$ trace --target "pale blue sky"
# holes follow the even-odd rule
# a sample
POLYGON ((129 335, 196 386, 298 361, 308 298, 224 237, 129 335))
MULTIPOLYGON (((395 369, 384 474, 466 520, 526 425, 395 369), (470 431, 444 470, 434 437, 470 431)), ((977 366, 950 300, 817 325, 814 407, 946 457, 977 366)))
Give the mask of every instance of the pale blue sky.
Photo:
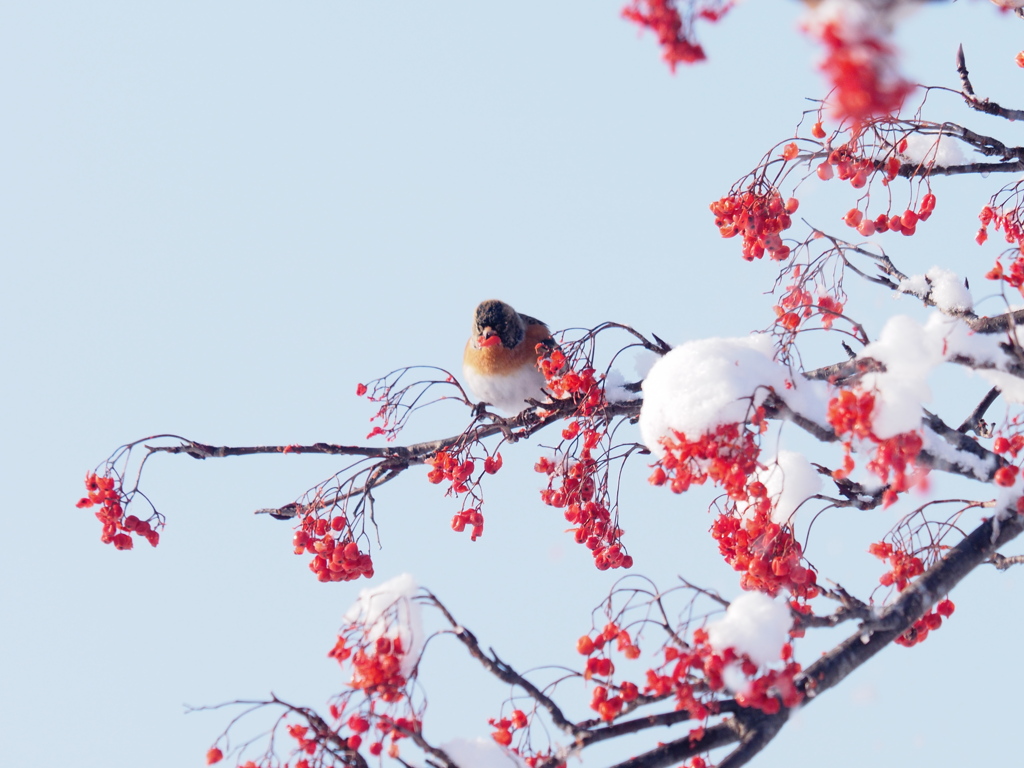
MULTIPOLYGON (((277 694, 316 707, 344 683, 326 652, 359 584, 319 585, 289 548, 291 528, 250 511, 287 502, 338 468, 331 458, 278 456, 201 462, 162 456, 149 465, 144 488, 169 519, 161 547, 121 553, 99 543, 99 523, 74 506, 85 473, 125 441, 167 430, 216 444, 355 442, 367 432, 371 408, 353 395, 356 383, 409 363, 457 368, 472 309, 481 298, 499 297, 558 328, 618 320, 671 340, 743 333, 770 323, 772 265, 742 263, 736 242, 719 240, 706 207, 793 129, 808 98, 822 95, 810 45, 793 29, 797 3, 748 3, 703 37, 711 62, 670 76, 652 39, 618 17, 623 0, 518 3, 224 2, 8 3, 0 12, 0 233, 6 274, 2 284, 2 462, 7 497, 0 540, 0 750, 4 763, 114 768, 197 765, 228 719, 223 713, 183 715, 183 707, 277 694)), ((955 618, 919 648, 890 650, 796 717, 757 763, 790 767, 1004 762, 1018 750, 999 735, 1015 732, 1021 678, 1005 655, 1021 638, 1018 575, 983 572, 957 591, 955 618)), ((505 451, 505 468, 490 485, 486 536, 475 544, 447 528, 456 505, 415 471, 378 494, 383 551, 373 553, 381 579, 409 570, 511 664, 579 663, 572 647, 617 574, 597 573, 555 512, 537 500, 534 445, 505 451)), ((911 76, 954 87, 953 52, 962 39, 979 93, 1010 101, 1020 91, 1012 58, 1024 45, 1024 22, 994 13, 985 2, 961 2, 922 13, 903 30, 911 76)), ((678 574, 735 595, 735 582, 707 535, 706 495, 680 498, 645 487, 643 463, 633 468, 623 521, 638 570, 666 585, 678 574)), ((424 671, 432 704, 426 728, 439 739, 485 734, 507 691, 441 645, 434 665, 424 671)), ((992 255, 966 265, 974 215, 994 185, 943 182, 937 216, 901 256, 912 272, 945 263, 979 283, 992 255)), ((835 521, 820 545, 872 568, 860 543, 885 527, 864 518, 835 521)), ((462 429, 463 411, 441 408, 410 429, 409 440, 462 429)), ((860 311, 878 327, 893 305, 871 293, 860 311)), ((1017 140, 1006 128, 972 115, 970 125, 1017 140)), ((821 195, 836 218, 851 204, 821 195)))

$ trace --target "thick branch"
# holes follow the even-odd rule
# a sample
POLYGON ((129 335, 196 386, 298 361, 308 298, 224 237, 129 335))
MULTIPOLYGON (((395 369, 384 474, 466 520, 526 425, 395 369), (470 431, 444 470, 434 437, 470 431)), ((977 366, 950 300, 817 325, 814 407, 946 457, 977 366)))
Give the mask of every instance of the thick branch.
MULTIPOLYGON (((929 168, 927 176, 978 174, 1001 173, 1018 173, 1024 170, 1024 161, 1016 160, 1005 162, 985 162, 971 163, 959 165, 941 166, 936 165, 929 168)), ((920 172, 920 166, 916 164, 905 164, 900 167, 899 176, 912 176, 917 175, 914 171, 920 172)))
MULTIPOLYGON (((620 721, 597 729, 591 729, 588 734, 577 740, 577 746, 584 747, 602 741, 641 731, 654 727, 666 727, 692 719, 692 715, 684 709, 620 721)), ((735 713, 743 710, 735 701, 731 700, 716 702, 717 714, 735 713)))
POLYGON ((701 738, 692 740, 688 737, 661 744, 652 750, 614 765, 609 768, 664 768, 674 765, 695 755, 737 742, 742 739, 745 731, 741 721, 734 717, 706 729, 701 738))
POLYGON ((836 685, 902 634, 940 598, 947 594, 977 566, 992 559, 998 548, 1018 536, 1024 528, 1024 517, 1012 512, 1007 519, 995 524, 992 519, 984 521, 900 595, 899 599, 883 611, 877 620, 851 636, 808 668, 797 684, 810 697, 815 697, 836 685))
MULTIPOLYGON (((806 670, 796 684, 806 695, 805 705, 812 703, 821 693, 835 686, 910 628, 941 597, 947 594, 976 567, 997 557, 997 549, 1019 535, 1024 528, 1024 516, 1011 512, 1000 524, 988 519, 982 523, 900 595, 898 600, 806 670)), ((688 738, 670 742, 639 756, 618 764, 612 768, 666 768, 695 754, 739 740, 741 745, 719 763, 719 768, 737 768, 745 764, 771 741, 788 719, 789 711, 784 709, 772 716, 748 709, 706 731, 705 739, 691 743, 688 738)))

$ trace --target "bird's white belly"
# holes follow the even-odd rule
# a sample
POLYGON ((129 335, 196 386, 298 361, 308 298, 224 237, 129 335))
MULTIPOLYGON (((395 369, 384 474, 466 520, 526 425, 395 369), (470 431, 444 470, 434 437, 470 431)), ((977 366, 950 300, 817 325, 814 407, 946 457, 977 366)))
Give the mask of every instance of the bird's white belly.
POLYGON ((467 386, 477 399, 487 403, 508 415, 516 415, 527 407, 526 399, 545 400, 546 396, 540 391, 545 383, 544 375, 535 367, 531 366, 509 375, 483 375, 464 368, 464 375, 467 386))

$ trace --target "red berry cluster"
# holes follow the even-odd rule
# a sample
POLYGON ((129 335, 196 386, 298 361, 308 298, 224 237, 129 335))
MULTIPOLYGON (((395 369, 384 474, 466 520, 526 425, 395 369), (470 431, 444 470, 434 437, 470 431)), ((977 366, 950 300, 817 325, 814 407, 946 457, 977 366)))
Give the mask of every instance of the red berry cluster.
POLYGON ((471 476, 476 466, 471 459, 460 460, 458 456, 440 449, 432 458, 427 459, 425 463, 434 468, 426 475, 429 482, 436 484, 446 481, 451 483, 448 493, 459 494, 469 491, 471 476))
MULTIPOLYGON (((979 216, 982 225, 975 238, 979 246, 988 240, 988 226, 993 226, 997 231, 1002 230, 1007 243, 1016 246, 1017 250, 1024 254, 1024 222, 1022 222, 1019 208, 1014 208, 1008 213, 1004 213, 1001 208, 991 205, 985 205, 979 216)), ((1024 255, 1016 256, 1008 268, 1004 268, 1001 262, 997 261, 993 269, 986 274, 986 279, 1002 281, 1024 293, 1024 255)))
MULTIPOLYGON (((384 751, 384 740, 391 740, 386 753, 393 758, 398 758, 399 748, 396 742, 420 731, 423 724, 415 717, 394 717, 376 712, 376 702, 369 698, 369 703, 351 715, 337 729, 338 733, 345 727, 352 733, 345 740, 345 745, 351 750, 356 751, 360 749, 367 738, 371 739, 366 750, 372 757, 380 756, 384 751), (378 734, 370 734, 371 730, 376 730, 378 734)), ((344 693, 341 705, 331 703, 329 711, 332 718, 337 721, 343 720, 349 700, 344 693)))
POLYGON ((822 326, 826 329, 830 329, 836 317, 842 313, 844 307, 843 303, 827 294, 820 294, 815 302, 810 291, 806 290, 801 284, 786 285, 786 292, 774 308, 777 318, 775 322, 787 331, 795 331, 803 321, 810 318, 816 314, 820 314, 822 326))
POLYGON ((790 247, 783 244, 781 234, 792 225, 790 214, 796 210, 798 203, 794 197, 784 203, 779 191, 773 187, 761 192, 755 184, 742 193, 729 195, 711 204, 710 208, 715 217, 715 223, 723 237, 729 238, 741 235, 743 240, 742 257, 748 261, 762 258, 766 252, 771 259, 781 261, 790 257, 790 247))
POLYGON ((875 456, 867 465, 868 469, 876 474, 888 487, 884 495, 884 503, 886 507, 894 502, 897 494, 907 490, 927 472, 926 468, 916 466, 915 462, 923 446, 923 440, 917 432, 907 432, 885 439, 878 444, 875 456), (909 469, 912 472, 910 476, 906 475, 909 469))
MULTIPOLYGON (((446 481, 451 483, 446 495, 468 493, 479 484, 480 478, 472 479, 476 464, 471 458, 460 459, 459 456, 448 451, 440 450, 431 458, 426 460, 427 464, 433 467, 427 477, 429 482, 436 484, 446 481)), ((466 507, 452 517, 451 528, 457 532, 462 532, 468 527, 471 531, 471 540, 474 541, 482 535, 484 528, 484 517, 479 507, 466 507)), ((502 457, 500 453, 484 458, 484 474, 494 474, 500 470, 503 465, 502 457)))
POLYGON ((937 603, 934 610, 924 615, 917 621, 903 634, 894 640, 896 644, 906 647, 910 647, 924 641, 930 632, 936 630, 941 627, 943 618, 948 618, 954 611, 955 607, 952 601, 945 599, 937 603))
MULTIPOLYGON (((385 715, 374 715, 372 701, 364 717, 361 713, 352 714, 345 724, 352 733, 344 741, 344 746, 353 751, 360 749, 371 728, 369 717, 376 720, 375 727, 379 733, 369 745, 366 751, 372 756, 380 756, 384 750, 384 741, 388 738, 392 741, 386 752, 389 756, 396 759, 399 755, 397 741, 419 731, 422 725, 415 717, 394 719, 385 715)), ((324 759, 338 757, 335 746, 335 738, 345 726, 340 726, 334 731, 323 731, 310 725, 286 724, 286 733, 297 742, 295 752, 310 756, 301 758, 294 763, 294 768, 311 768, 327 764, 324 759)), ((257 762, 250 760, 240 764, 239 768, 275 768, 279 765, 288 768, 291 762, 282 764, 268 756, 257 762)), ((207 754, 207 764, 213 764, 223 759, 223 752, 214 746, 207 754)), ((330 705, 331 716, 336 720, 342 720, 344 706, 330 705)))
POLYGON ((760 591, 774 596, 783 588, 798 597, 808 599, 818 595, 815 572, 802 564, 802 548, 788 527, 771 521, 772 503, 764 483, 756 479, 760 449, 757 437, 766 426, 764 411, 759 407, 745 428, 738 424, 723 425, 691 442, 681 432, 662 440, 666 453, 650 478, 651 484, 660 485, 668 483, 674 492, 681 493, 710 479, 725 490, 731 502, 712 526, 712 535, 718 543, 720 552, 734 569, 743 573, 741 584, 744 589, 760 591), (741 515, 736 503, 744 503, 749 509, 741 515))
POLYGON ((482 512, 477 508, 465 508, 453 516, 451 523, 452 530, 462 533, 468 526, 471 531, 471 541, 474 541, 482 535, 484 528, 484 518, 482 512))
POLYGON ((538 353, 545 353, 537 362, 546 379, 545 387, 556 399, 572 398, 577 405, 577 414, 584 417, 593 416, 605 403, 603 388, 600 381, 604 376, 598 377, 594 368, 586 367, 578 372, 568 368, 566 357, 559 347, 547 353, 543 345, 538 345, 538 353))
POLYGON ((503 718, 497 719, 491 718, 487 721, 496 730, 491 734, 494 741, 503 746, 508 746, 511 744, 513 731, 521 729, 526 727, 528 723, 528 718, 522 710, 514 709, 508 718, 503 718))
POLYGON ((693 632, 693 644, 683 651, 673 646, 665 647, 665 661, 658 671, 648 669, 644 692, 658 697, 674 693, 677 699, 677 708, 686 710, 694 719, 703 720, 713 712, 710 706, 697 701, 693 685, 688 680, 692 674, 690 670, 698 670, 711 692, 724 689, 723 671, 727 665, 738 664, 745 675, 752 678, 744 690, 734 698, 741 706, 759 709, 767 714, 775 714, 782 706, 795 707, 802 701, 803 695, 794 683, 802 667, 792 659, 792 646, 788 643, 783 646, 781 660, 787 662, 782 670, 768 670, 758 676, 759 667, 744 654, 738 654, 732 647, 718 653, 709 645, 707 631, 699 628, 693 632))
POLYGON ((747 500, 750 495, 748 485, 757 469, 760 450, 757 437, 767 427, 763 409, 758 408, 748 427, 738 424, 724 424, 692 441, 682 432, 675 432, 673 437, 662 438, 662 445, 665 451, 649 481, 658 486, 668 483, 673 493, 683 493, 693 485, 703 485, 708 479, 722 487, 732 500, 747 500))
POLYGON ((997 261, 993 269, 986 273, 986 279, 1004 281, 1012 287, 1017 288, 1024 295, 1024 256, 1019 256, 1010 265, 1008 269, 1005 269, 1000 261, 997 261))
POLYGON ((996 231, 1003 231, 1005 241, 1009 244, 1016 245, 1018 249, 1024 252, 1024 222, 1022 222, 1020 209, 1016 207, 1005 213, 1000 207, 993 205, 985 205, 978 216, 982 225, 975 239, 981 244, 986 241, 988 236, 987 231, 989 226, 993 226, 996 231))
POLYGON ((632 567, 634 559, 624 551, 621 541, 623 531, 616 525, 606 500, 598 492, 599 485, 597 477, 600 470, 599 464, 593 453, 604 434, 592 428, 580 429, 580 421, 573 421, 563 432, 563 439, 580 439, 578 458, 566 466, 547 458, 541 458, 535 465, 535 471, 548 475, 548 488, 541 490, 541 499, 546 505, 565 510, 564 518, 575 527, 570 529, 576 542, 585 545, 592 553, 596 567, 600 570, 632 567))
POLYGON ((829 403, 827 414, 827 419, 839 436, 849 433, 856 438, 872 438, 878 440, 874 435, 872 429, 871 418, 874 410, 875 398, 873 392, 863 392, 859 394, 849 390, 842 390, 829 403))
POLYGON ((133 535, 146 539, 154 548, 159 544, 160 534, 149 520, 144 521, 133 515, 124 516, 124 509, 129 502, 118 479, 110 476, 99 476, 95 473, 88 473, 85 479, 87 496, 80 499, 75 505, 79 508, 101 507, 94 513, 102 525, 101 542, 114 545, 117 550, 129 550, 133 548, 133 535))
POLYGON ((639 690, 636 684, 628 681, 618 686, 618 690, 610 696, 608 687, 601 685, 596 686, 591 697, 590 708, 598 713, 601 719, 606 722, 610 722, 620 715, 625 705, 637 699, 639 695, 639 690))
MULTIPOLYGON (((849 390, 843 390, 829 402, 827 418, 838 436, 849 434, 855 438, 867 439, 877 444, 874 457, 867 464, 868 469, 878 476, 888 486, 883 494, 883 504, 886 508, 896 501, 898 495, 922 480, 928 471, 926 467, 917 466, 915 462, 923 447, 921 435, 914 431, 899 434, 883 440, 874 434, 871 422, 874 411, 875 399, 871 392, 856 393, 849 390)), ((834 471, 832 475, 836 479, 846 478, 855 466, 851 454, 853 442, 849 440, 843 444, 846 451, 843 467, 834 471)))
MULTIPOLYGON (((471 484, 471 476, 475 468, 474 462, 469 459, 463 461, 445 451, 438 451, 433 458, 425 462, 434 468, 427 475, 429 482, 436 484, 446 481, 451 482, 447 494, 458 494, 467 492, 471 484)), ((454 531, 462 533, 468 525, 471 529, 471 540, 475 541, 483 532, 484 517, 478 508, 466 508, 457 513, 452 519, 451 526, 454 531)))
POLYGON ((996 453, 1003 454, 1009 452, 1015 459, 1021 451, 1024 450, 1024 435, 1018 433, 1009 437, 1001 436, 997 437, 993 443, 992 450, 996 453))
POLYGON ((354 689, 363 691, 367 696, 388 703, 400 701, 405 697, 406 678, 401 672, 401 666, 405 651, 400 637, 379 637, 371 641, 365 638, 365 629, 360 625, 353 625, 340 634, 335 645, 327 655, 342 664, 348 660, 354 670, 349 685, 354 689))
MULTIPOLYGON (((995 453, 1002 454, 1008 453, 1015 459, 1024 448, 1024 435, 1017 433, 1009 437, 999 436, 994 440, 992 449, 995 453)), ((1003 487, 1011 487, 1016 481, 1020 469, 1014 465, 1008 465, 997 470, 994 476, 995 483, 1003 487)), ((1024 496, 1018 503, 1018 511, 1024 511, 1024 496)))
POLYGON ((802 548, 790 529, 771 520, 770 511, 759 510, 742 518, 722 513, 711 526, 712 537, 718 542, 720 553, 735 570, 742 572, 741 587, 746 590, 757 591, 775 596, 784 588, 797 598, 810 599, 819 594, 815 572, 802 564, 802 548))
POLYGON ((935 203, 935 196, 931 193, 927 193, 922 199, 917 211, 908 208, 901 214, 888 215, 884 213, 873 219, 866 218, 859 208, 853 208, 848 211, 843 220, 850 226, 857 229, 858 233, 865 237, 889 231, 900 233, 906 236, 915 235, 918 222, 927 220, 934 209, 935 203))
POLYGON ((637 699, 640 693, 639 688, 635 683, 627 681, 615 684, 609 679, 616 669, 608 655, 614 641, 615 649, 620 652, 628 659, 637 659, 640 655, 640 650, 628 631, 614 622, 610 622, 592 637, 588 635, 581 636, 577 642, 576 649, 580 654, 588 657, 583 675, 584 679, 605 678, 605 683, 595 687, 592 696, 590 706, 606 722, 610 722, 620 715, 625 705, 637 699))
POLYGON ((309 567, 321 582, 351 581, 360 577, 372 578, 374 574, 372 559, 368 553, 362 553, 354 538, 345 515, 338 515, 329 520, 317 517, 313 508, 306 508, 299 528, 295 533, 292 541, 295 554, 307 553, 314 556, 309 567))
POLYGON ((820 67, 833 84, 834 90, 831 103, 838 119, 850 120, 857 126, 873 116, 895 114, 915 86, 901 77, 897 69, 895 52, 887 43, 874 37, 864 35, 851 40, 839 24, 833 22, 824 25, 819 32, 820 38, 826 49, 826 56, 820 67))
MULTIPOLYGON (((816 169, 817 177, 824 181, 837 177, 842 181, 847 181, 856 189, 863 189, 875 174, 881 174, 881 184, 887 185, 898 175, 901 165, 898 157, 890 156, 884 163, 862 156, 856 137, 830 151, 828 156, 816 169)), ((883 214, 872 220, 867 218, 855 207, 844 216, 844 221, 865 236, 887 231, 892 228, 896 231, 902 231, 902 222, 896 222, 890 227, 891 216, 883 214)), ((907 211, 913 215, 907 219, 915 226, 918 218, 927 219, 934 208, 935 197, 929 193, 922 201, 920 212, 907 211)), ((825 133, 818 122, 812 131, 815 136, 825 133)), ((900 152, 905 149, 907 143, 905 139, 900 142, 900 152)))
MULTIPOLYGON (((632 0, 622 11, 622 17, 654 32, 663 51, 663 58, 674 73, 679 63, 689 64, 704 60, 706 56, 701 46, 690 40, 692 30, 684 28, 684 22, 674 0, 632 0)), ((714 3, 720 9, 716 12, 712 10, 701 15, 710 20, 717 20, 725 11, 730 3, 714 3)))
MULTIPOLYGON (((321 737, 314 731, 311 739, 308 734, 310 730, 308 726, 296 724, 289 724, 286 729, 289 736, 298 741, 297 750, 309 755, 314 755, 321 743, 321 737)), ((300 760, 299 762, 306 762, 308 766, 308 761, 304 760, 300 760)))
MULTIPOLYGON (((1002 454, 1009 453, 1015 459, 1024 448, 1024 435, 1017 433, 1009 437, 999 436, 994 440, 992 449, 995 453, 1002 454)), ((1010 487, 1014 485, 1019 474, 1019 467, 1015 465, 1008 465, 1002 467, 995 472, 993 478, 997 485, 1004 487, 1010 487)), ((1017 501, 1017 512, 1024 514, 1024 495, 1017 501)))
POLYGON ((904 590, 911 580, 924 573, 924 567, 921 559, 887 542, 877 542, 870 545, 868 552, 879 559, 888 562, 891 568, 879 578, 879 583, 885 586, 895 585, 898 591, 904 590))
MULTIPOLYGON (((380 756, 384 751, 384 741, 389 738, 391 742, 387 749, 387 755, 393 759, 399 757, 400 751, 397 741, 417 732, 421 729, 421 723, 415 718, 398 717, 393 719, 387 716, 376 716, 375 729, 379 732, 368 745, 367 752, 374 757, 380 756)), ((347 725, 353 734, 346 739, 346 745, 353 750, 360 749, 371 728, 369 720, 359 714, 354 714, 348 718, 347 725)))

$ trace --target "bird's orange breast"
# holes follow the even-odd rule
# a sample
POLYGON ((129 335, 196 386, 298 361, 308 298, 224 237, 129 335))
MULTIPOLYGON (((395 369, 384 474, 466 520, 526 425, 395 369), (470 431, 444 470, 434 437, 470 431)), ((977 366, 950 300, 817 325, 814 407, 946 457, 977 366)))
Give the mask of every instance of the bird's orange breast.
POLYGON ((536 367, 538 356, 536 348, 538 344, 550 338, 550 332, 544 324, 528 325, 523 341, 511 350, 500 344, 482 348, 475 348, 471 340, 467 343, 464 354, 464 364, 471 367, 481 375, 508 375, 526 366, 536 367))

